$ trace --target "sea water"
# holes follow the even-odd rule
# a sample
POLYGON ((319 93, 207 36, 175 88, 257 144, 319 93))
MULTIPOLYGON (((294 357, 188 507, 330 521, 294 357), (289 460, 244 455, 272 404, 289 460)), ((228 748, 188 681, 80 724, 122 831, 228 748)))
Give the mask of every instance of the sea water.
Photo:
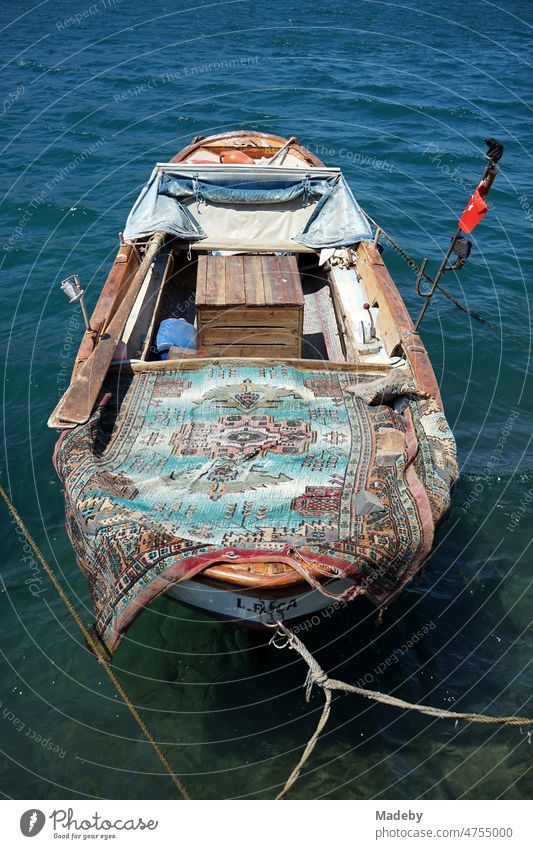
MULTIPOLYGON (((497 136, 506 147, 486 218, 473 234, 473 253, 461 273, 446 276, 447 289, 487 320, 483 326, 437 295, 424 320, 421 331, 436 371, 450 423, 457 439, 461 472, 451 516, 438 534, 435 551, 424 573, 386 613, 381 625, 353 605, 313 624, 301 635, 329 674, 414 701, 457 710, 532 715, 531 550, 533 475, 529 370, 531 250, 533 187, 531 177, 531 79, 527 57, 531 3, 511 0, 502 7, 485 1, 301 2, 130 3, 116 1, 3 2, 1 10, 2 156, 0 321, 2 326, 4 441, 1 479, 86 623, 92 619, 90 595, 65 534, 63 498, 51 461, 56 434, 45 427, 48 415, 66 386, 83 329, 81 313, 69 306, 58 289, 61 278, 78 272, 92 308, 107 274, 128 211, 156 161, 168 160, 195 136, 242 128, 296 136, 329 165, 341 165, 360 204, 418 261, 427 256, 435 270, 484 166, 484 137, 497 136)), ((323 699, 316 693, 307 705, 302 686, 307 671, 293 653, 260 646, 246 634, 162 598, 138 618, 115 658, 114 668, 195 798, 272 798, 293 767, 318 719, 323 699)), ((0 738, 2 793, 15 798, 172 798, 176 791, 92 655, 53 587, 2 507, 0 738)), ((529 798, 533 790, 530 739, 513 728, 455 725, 346 696, 335 700, 329 724, 291 796, 297 798, 529 798)), ((384 257, 413 316, 420 309, 411 268, 386 247, 384 257)))

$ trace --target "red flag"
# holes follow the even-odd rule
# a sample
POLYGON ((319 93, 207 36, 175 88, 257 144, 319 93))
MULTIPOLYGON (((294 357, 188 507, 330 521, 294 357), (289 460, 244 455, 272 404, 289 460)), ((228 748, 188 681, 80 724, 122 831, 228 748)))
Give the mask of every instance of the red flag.
POLYGON ((483 198, 480 194, 478 189, 476 189, 469 202, 465 208, 459 221, 458 226, 465 234, 469 234, 477 225, 482 219, 486 213, 488 208, 483 198))

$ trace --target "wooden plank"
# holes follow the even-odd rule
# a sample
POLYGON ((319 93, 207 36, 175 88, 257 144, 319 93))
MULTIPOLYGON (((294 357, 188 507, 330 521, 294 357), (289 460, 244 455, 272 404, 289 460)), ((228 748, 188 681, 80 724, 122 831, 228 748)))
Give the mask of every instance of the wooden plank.
POLYGON ((200 312, 202 326, 231 326, 236 327, 259 326, 284 327, 297 328, 300 323, 300 310, 295 308, 273 308, 247 307, 243 309, 236 308, 229 310, 225 310, 203 307, 200 312))
POLYGON ((284 287, 285 295, 285 303, 293 305, 304 306, 304 298, 301 279, 296 258, 293 256, 283 256, 279 257, 280 271, 284 287))
MULTIPOLYGON (((368 302, 372 305, 376 302, 379 306, 379 313, 377 321, 378 336, 383 343, 389 356, 401 342, 401 336, 399 324, 401 315, 400 304, 394 302, 399 312, 391 310, 390 300, 385 290, 380 284, 380 280, 373 267, 367 252, 363 250, 360 244, 357 253, 357 272, 361 280, 368 302)), ((402 301, 401 306, 405 309, 402 301)))
POLYGON ((97 338, 92 334, 84 333, 76 357, 75 363, 71 377, 71 382, 75 377, 82 363, 91 355, 98 338, 116 310, 130 283, 133 276, 139 265, 139 257, 131 244, 120 247, 90 319, 90 327, 98 331, 97 338))
POLYGON ((270 285, 272 292, 272 303, 275 305, 279 305, 286 304, 286 293, 282 277, 280 266, 280 259, 277 255, 272 257, 268 258, 268 263, 270 278, 270 285))
POLYGON ((52 413, 48 421, 49 427, 62 427, 61 422, 82 424, 89 418, 112 360, 118 342, 121 338, 126 322, 148 270, 164 242, 166 234, 158 230, 151 238, 147 245, 144 257, 107 329, 104 337, 100 339, 93 352, 83 365, 52 413))
POLYGON ((387 351, 389 355, 399 345, 406 354, 410 367, 417 382, 424 392, 434 397, 442 409, 442 401, 438 384, 429 356, 419 336, 413 332, 413 324, 404 302, 377 249, 370 243, 361 242, 357 249, 357 269, 366 291, 367 286, 375 291, 380 310, 380 317, 378 321, 378 329, 385 340, 387 351))
MULTIPOLYGON (((208 345, 204 346, 210 356, 215 357, 270 357, 285 356, 291 358, 296 358, 298 354, 296 346, 264 345, 229 344, 227 345, 208 345)), ((316 361, 317 365, 321 361, 316 361)))
POLYGON ((146 276, 146 277, 127 321, 122 338, 122 342, 126 343, 127 349, 128 357, 135 358, 139 356, 142 348, 143 338, 146 328, 149 323, 151 314, 153 309, 153 302, 156 296, 156 286, 153 273, 153 265, 146 276))
POLYGON ((243 265, 246 305, 263 305, 265 302, 265 293, 262 263, 260 256, 245 256, 243 265))
POLYGON ((218 257, 208 256, 207 261, 206 287, 205 298, 205 304, 218 305, 225 305, 224 293, 225 289, 225 268, 224 264, 219 265, 216 261, 218 257))
POLYGON ((283 286, 283 301, 287 304, 291 303, 291 294, 293 287, 293 269, 290 262, 293 258, 285 256, 279 256, 278 258, 280 279, 283 286))
POLYGON ((256 327, 244 327, 240 328, 230 327, 203 327, 202 340, 202 345, 229 344, 248 344, 253 345, 256 339, 264 344, 283 345, 297 345, 299 340, 296 331, 288 328, 256 327))
POLYGON ((401 329, 405 329, 411 331, 414 329, 413 323, 403 300, 387 270, 380 254, 371 244, 361 243, 358 247, 357 254, 359 263, 359 257, 364 255, 366 262, 366 266, 374 277, 376 279, 377 285, 385 297, 391 313, 394 317, 396 325, 401 329))
POLYGON ((265 255, 261 257, 262 270, 263 274, 265 305, 270 306, 275 305, 274 294, 272 287, 273 261, 276 258, 269 255, 265 255))
POLYGON ((198 258, 197 269, 196 292, 196 303, 202 304, 205 303, 206 295, 207 271, 207 263, 208 259, 207 255, 200 255, 198 258))
POLYGON ((161 361, 121 363, 114 366, 126 372, 141 373, 154 372, 199 370, 216 362, 223 366, 230 363, 237 366, 249 363, 255 366, 273 366, 283 363, 287 363, 305 371, 316 372, 375 373, 379 375, 387 375, 392 369, 390 365, 382 363, 353 363, 294 358, 288 356, 284 353, 273 357, 271 353, 265 356, 244 356, 240 357, 235 355, 201 357, 161 361))
POLYGON ((151 306, 151 317, 146 331, 141 353, 141 358, 144 359, 148 357, 155 333, 156 325, 158 323, 161 300, 166 283, 171 273, 173 265, 173 256, 171 252, 163 248, 160 254, 156 259, 153 265, 153 279, 154 287, 157 293, 151 306))
POLYGON ((360 357, 359 349, 357 320, 355 316, 359 315, 366 300, 373 302, 356 273, 353 269, 340 270, 334 267, 328 273, 329 286, 332 296, 337 322, 339 327, 346 356, 349 361, 358 361, 360 357))
MULTIPOLYGON (((264 252, 265 254, 271 254, 276 251, 290 251, 296 253, 318 254, 316 250, 291 240, 267 241, 256 240, 252 241, 247 241, 245 235, 240 239, 220 239, 216 240, 207 238, 194 243, 190 246, 192 251, 206 251, 217 250, 240 251, 244 253, 251 253, 264 252)), ((189 243, 181 240, 177 242, 176 246, 188 252, 189 247, 189 243)))
POLYGON ((217 260, 223 260, 223 263, 217 263, 219 266, 223 264, 225 269, 225 292, 224 294, 226 306, 242 305, 246 303, 245 293, 244 270, 243 256, 234 256, 232 257, 216 257, 217 260))

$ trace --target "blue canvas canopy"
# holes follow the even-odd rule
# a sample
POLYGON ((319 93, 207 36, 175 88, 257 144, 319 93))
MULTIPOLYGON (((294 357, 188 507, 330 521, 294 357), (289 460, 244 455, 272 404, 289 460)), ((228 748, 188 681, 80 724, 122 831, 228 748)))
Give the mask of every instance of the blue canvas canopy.
POLYGON ((147 237, 159 229, 191 243, 208 240, 210 244, 242 241, 247 244, 276 248, 276 243, 290 240, 313 249, 345 247, 372 237, 370 226, 339 170, 326 168, 296 169, 238 166, 181 166, 157 165, 135 203, 128 217, 124 234, 126 240, 147 237))

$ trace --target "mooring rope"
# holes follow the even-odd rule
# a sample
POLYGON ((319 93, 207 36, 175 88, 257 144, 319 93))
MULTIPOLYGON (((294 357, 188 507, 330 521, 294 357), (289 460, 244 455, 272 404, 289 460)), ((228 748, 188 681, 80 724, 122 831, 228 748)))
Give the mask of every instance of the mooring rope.
POLYGON ((415 704, 381 692, 369 690, 337 680, 329 678, 302 641, 283 622, 277 622, 277 629, 270 642, 278 649, 291 648, 298 652, 308 666, 308 673, 305 683, 306 701, 309 701, 313 685, 320 687, 324 692, 325 703, 317 726, 296 766, 291 773, 283 788, 276 798, 278 800, 283 799, 298 779, 302 768, 312 753, 319 737, 328 721, 331 710, 332 692, 337 690, 356 694, 371 700, 405 710, 413 710, 440 719, 450 719, 487 724, 502 724, 516 726, 533 725, 533 719, 517 716, 490 716, 482 714, 452 711, 421 704, 415 704), (285 641, 280 645, 276 640, 277 635, 285 637, 285 641))
MULTIPOLYGON (((481 714, 456 712, 425 705, 414 704, 387 694, 369 690, 334 679, 329 678, 302 641, 283 622, 277 622, 275 632, 270 642, 277 648, 282 649, 288 647, 298 652, 309 667, 305 684, 307 701, 309 701, 313 685, 320 687, 323 691, 325 702, 319 721, 299 760, 276 799, 283 799, 298 779, 302 768, 310 757, 322 732, 328 721, 331 711, 332 693, 337 690, 356 694, 368 699, 405 710, 412 710, 440 719, 451 719, 488 724, 503 724, 517 726, 533 725, 533 719, 517 716, 489 716, 481 714), (281 644, 275 641, 277 636, 284 636, 285 642, 281 644)), ((4 488, 0 483, 0 493, 11 514, 81 632, 86 642, 92 650, 132 716, 148 741, 172 782, 186 801, 191 799, 188 792, 129 696, 113 671, 102 646, 86 627, 30 533, 4 488)))
POLYGON ((103 648, 98 639, 94 637, 84 624, 73 605, 60 584, 55 574, 32 537, 4 487, 0 483, 0 494, 4 500, 14 520, 19 527, 33 551, 83 635, 86 642, 92 650, 142 732, 152 747, 159 760, 182 797, 186 800, 192 799, 187 790, 170 763, 129 696, 113 671, 103 648))
MULTIPOLYGON (((517 346, 523 350, 528 350, 527 345, 516 339, 510 334, 504 331, 500 324, 489 321, 460 302, 446 289, 439 283, 436 288, 449 300, 457 307, 477 322, 486 326, 494 332, 501 338, 507 338, 517 346)), ((407 253, 366 211, 361 208, 361 210, 370 223, 374 225, 391 245, 404 261, 408 264, 410 268, 418 273, 421 271, 421 267, 412 256, 407 253)))

